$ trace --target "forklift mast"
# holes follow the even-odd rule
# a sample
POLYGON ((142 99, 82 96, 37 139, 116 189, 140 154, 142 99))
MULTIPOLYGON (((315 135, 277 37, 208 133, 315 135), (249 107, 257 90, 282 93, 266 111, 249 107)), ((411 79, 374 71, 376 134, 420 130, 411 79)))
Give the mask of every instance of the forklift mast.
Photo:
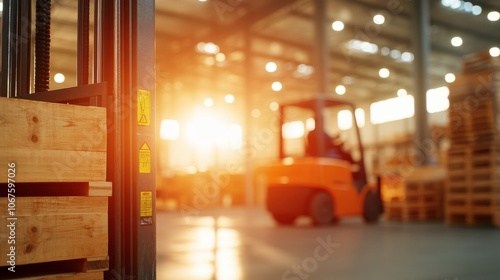
POLYGON ((90 0, 78 0, 78 5, 77 86, 58 90, 50 90, 50 42, 51 6, 58 1, 36 0, 34 10, 31 1, 4 0, 2 22, 2 73, 1 96, 53 102, 106 107, 107 111, 107 181, 113 182, 113 193, 109 202, 109 243, 110 265, 104 279, 156 279, 156 243, 155 196, 156 192, 155 173, 155 86, 155 0, 93 0, 94 15, 93 36, 94 47, 92 69, 90 63, 89 37, 90 33, 90 0), (34 45, 35 62, 31 61, 31 50, 34 45), (33 17, 35 30, 31 30, 33 17), (35 73, 33 82, 30 73, 35 73))

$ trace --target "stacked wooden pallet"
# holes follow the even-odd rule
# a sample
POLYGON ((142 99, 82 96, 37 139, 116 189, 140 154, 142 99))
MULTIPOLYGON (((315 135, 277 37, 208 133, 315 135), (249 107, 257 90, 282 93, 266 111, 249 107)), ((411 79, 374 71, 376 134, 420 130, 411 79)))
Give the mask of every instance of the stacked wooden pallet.
POLYGON ((111 183, 106 182, 106 111, 102 108, 67 105, 0 98, 0 167, 0 186, 3 190, 0 194, 0 279, 103 279, 103 272, 109 268, 108 247, 108 199, 112 191, 111 183))
POLYGON ((450 132, 451 146, 448 153, 448 179, 446 191, 445 216, 447 224, 472 225, 480 225, 484 224, 500 226, 500 160, 499 131, 497 117, 499 111, 500 85, 500 72, 498 60, 483 53, 465 58, 463 73, 450 89, 450 132))
POLYGON ((413 169, 407 174, 401 175, 386 176, 382 177, 381 187, 385 216, 388 220, 405 221, 423 221, 440 220, 443 216, 443 196, 445 181, 445 169, 437 166, 431 167, 422 167, 413 169))

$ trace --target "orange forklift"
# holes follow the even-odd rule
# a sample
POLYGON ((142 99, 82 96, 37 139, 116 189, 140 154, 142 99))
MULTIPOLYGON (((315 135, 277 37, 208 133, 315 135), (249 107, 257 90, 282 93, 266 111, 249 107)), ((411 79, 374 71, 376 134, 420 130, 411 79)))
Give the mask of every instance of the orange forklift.
POLYGON ((378 183, 368 183, 365 169, 363 151, 359 130, 354 117, 355 108, 351 103, 324 96, 280 105, 279 154, 279 159, 259 168, 258 174, 263 175, 267 192, 266 201, 267 209, 278 224, 293 224, 296 218, 300 216, 310 216, 315 225, 326 225, 331 224, 346 216, 362 216, 365 222, 370 223, 377 222, 382 211, 382 205, 380 197, 380 188, 378 183), (301 124, 306 123, 306 130, 302 126, 303 137, 287 136, 286 126, 290 124, 290 120, 302 120, 301 124), (350 129, 339 125, 338 116, 350 113, 350 117, 346 120, 352 124, 350 129), (337 133, 335 137, 328 136, 337 133), (308 137, 304 137, 308 130, 308 137))

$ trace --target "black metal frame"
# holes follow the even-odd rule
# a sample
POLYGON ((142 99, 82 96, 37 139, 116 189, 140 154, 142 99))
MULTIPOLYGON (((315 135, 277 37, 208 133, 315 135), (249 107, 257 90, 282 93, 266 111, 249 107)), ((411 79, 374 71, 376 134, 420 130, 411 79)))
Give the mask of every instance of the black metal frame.
POLYGON ((110 268, 105 274, 105 279, 156 279, 156 242, 155 199, 156 195, 155 152, 155 85, 155 0, 94 0, 94 50, 93 83, 89 83, 89 47, 88 43, 89 13, 89 0, 79 0, 78 37, 78 86, 74 87, 44 92, 30 93, 31 49, 31 1, 4 0, 2 52, 2 96, 42 101, 106 107, 108 132, 107 181, 113 182, 113 194, 109 202, 109 240, 110 268), (149 122, 145 124, 138 121, 138 90, 149 91, 149 122), (149 172, 140 172, 140 150, 144 143, 149 146, 149 172), (141 202, 141 194, 150 194, 151 198, 145 206, 141 202), (151 216, 140 215, 144 208, 151 210, 151 216), (23 24, 27 23, 29 28, 23 31, 23 24))

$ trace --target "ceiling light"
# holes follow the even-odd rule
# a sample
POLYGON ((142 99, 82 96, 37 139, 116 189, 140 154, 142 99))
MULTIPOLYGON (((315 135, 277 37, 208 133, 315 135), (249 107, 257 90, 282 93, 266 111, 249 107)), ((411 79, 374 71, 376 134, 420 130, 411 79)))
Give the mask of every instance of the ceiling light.
POLYGON ((471 13, 473 8, 473 4, 469 2, 465 2, 463 5, 463 8, 466 12, 471 13))
POLYGON ((408 95, 408 94, 407 90, 403 89, 399 89, 397 92, 397 96, 400 97, 402 97, 408 95))
POLYGON ((462 5, 463 2, 459 0, 456 0, 452 2, 450 6, 453 9, 459 9, 462 5))
POLYGON ((342 95, 346 93, 346 89, 345 86, 341 85, 339 85, 335 88, 335 92, 339 95, 342 95))
POLYGON ((254 118, 258 118, 261 114, 260 110, 256 109, 253 109, 251 113, 252 117, 254 118))
POLYGON ((277 69, 277 64, 273 62, 268 62, 265 67, 266 71, 270 73, 275 72, 277 69))
POLYGON ((476 15, 480 15, 482 12, 482 8, 480 6, 476 5, 474 5, 472 9, 472 14, 478 16, 476 15))
POLYGON ((336 21, 332 23, 332 29, 335 31, 340 31, 344 29, 344 23, 341 21, 336 21))
POLYGON ((496 11, 491 11, 493 12, 488 13, 487 17, 489 21, 498 21, 500 18, 500 13, 496 11))
POLYGON ((353 78, 350 76, 346 76, 342 77, 342 82, 343 84, 352 85, 353 83, 353 78))
POLYGON ((269 104, 271 105, 269 106, 272 111, 277 111, 279 108, 279 104, 277 102, 273 102, 269 104))
POLYGON ((233 103, 234 103, 235 99, 234 95, 230 94, 227 94, 224 99, 226 103, 230 104, 233 103))
POLYGON ((223 62, 224 61, 226 57, 225 54, 221 53, 218 53, 215 57, 216 61, 221 62, 223 62))
POLYGON ((404 52, 403 54, 402 52, 401 59, 405 62, 412 62, 414 59, 414 55, 410 52, 404 52))
POLYGON ((451 4, 455 1, 453 0, 441 0, 442 5, 447 7, 451 6, 451 4))
POLYGON ((500 49, 497 47, 493 47, 489 49, 489 53, 492 57, 496 57, 500 56, 500 49))
POLYGON ((299 64, 297 68, 297 72, 301 74, 309 76, 310 75, 313 73, 314 69, 313 67, 305 64, 299 64))
POLYGON ((454 82, 456 78, 454 74, 453 73, 449 73, 445 75, 445 81, 448 83, 452 83, 454 82))
POLYGON ((454 47, 458 47, 462 45, 463 43, 463 42, 462 38, 457 36, 458 37, 454 37, 451 39, 451 43, 454 47))
POLYGON ((54 75, 54 81, 57 83, 62 83, 65 81, 65 77, 64 74, 60 73, 58 73, 54 75))
POLYGON ((214 103, 213 99, 211 98, 205 98, 203 102, 204 106, 207 107, 212 107, 214 103))
POLYGON ((395 50, 391 50, 390 53, 391 58, 395 59, 399 59, 401 56, 401 52, 399 50, 393 49, 395 50))
POLYGON ((388 78, 390 74, 390 72, 387 68, 383 68, 379 70, 379 76, 382 78, 388 78))
POLYGON ((389 55, 390 53, 390 49, 387 47, 382 47, 381 50, 381 54, 385 56, 389 55))
POLYGON ((277 92, 281 90, 282 88, 282 84, 280 82, 276 81, 277 82, 273 82, 272 86, 271 86, 273 91, 276 91, 277 92))
POLYGON ((384 24, 385 20, 385 17, 382 15, 378 14, 373 17, 373 22, 376 24, 380 25, 384 24))

